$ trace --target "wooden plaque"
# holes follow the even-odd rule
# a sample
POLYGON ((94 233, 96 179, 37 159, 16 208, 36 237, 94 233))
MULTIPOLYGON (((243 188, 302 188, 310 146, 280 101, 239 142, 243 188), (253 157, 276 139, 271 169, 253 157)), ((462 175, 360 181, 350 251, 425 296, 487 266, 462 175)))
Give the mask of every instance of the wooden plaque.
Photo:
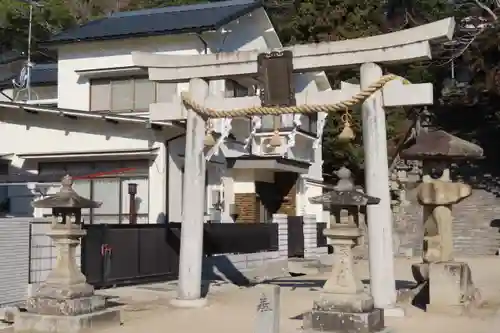
POLYGON ((275 52, 259 54, 258 59, 258 68, 259 78, 261 82, 261 93, 260 95, 262 106, 291 106, 296 104, 293 77, 293 55, 291 51, 277 51, 275 52))

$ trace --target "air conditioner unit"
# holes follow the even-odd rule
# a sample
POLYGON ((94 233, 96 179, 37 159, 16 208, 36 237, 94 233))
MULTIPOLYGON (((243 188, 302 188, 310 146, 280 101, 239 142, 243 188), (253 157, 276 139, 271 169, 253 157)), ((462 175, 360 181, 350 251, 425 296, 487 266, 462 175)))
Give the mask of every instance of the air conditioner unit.
POLYGON ((282 147, 277 147, 270 145, 272 138, 270 137, 267 138, 262 138, 261 141, 260 145, 262 154, 265 155, 274 155, 279 154, 279 149, 282 147))

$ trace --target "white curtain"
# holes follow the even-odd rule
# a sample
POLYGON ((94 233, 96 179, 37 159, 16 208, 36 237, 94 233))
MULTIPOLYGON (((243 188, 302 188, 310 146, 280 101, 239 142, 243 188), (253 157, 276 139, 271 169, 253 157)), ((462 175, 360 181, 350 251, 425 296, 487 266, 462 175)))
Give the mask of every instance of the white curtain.
MULTIPOLYGON (((73 184, 73 188, 77 194, 81 196, 86 198, 91 199, 91 184, 90 180, 75 180, 73 184)), ((81 210, 82 218, 83 222, 87 224, 90 223, 90 208, 86 208, 81 210)))
POLYGON ((93 184, 92 199, 95 201, 102 202, 101 207, 94 209, 94 223, 119 223, 118 219, 120 202, 120 198, 119 194, 120 188, 120 183, 119 179, 94 179, 93 184), (99 217, 100 214, 114 215, 113 219, 117 222, 103 222, 103 220, 109 220, 113 218, 109 217, 99 217))

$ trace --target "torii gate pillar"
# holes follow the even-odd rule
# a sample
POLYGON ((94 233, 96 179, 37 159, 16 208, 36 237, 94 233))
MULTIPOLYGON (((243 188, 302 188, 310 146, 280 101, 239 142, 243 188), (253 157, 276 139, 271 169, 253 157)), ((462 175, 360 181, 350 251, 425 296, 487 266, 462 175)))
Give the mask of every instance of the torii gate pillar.
MULTIPOLYGON (((188 111, 187 116, 185 163, 183 201, 180 253, 179 264, 179 276, 178 297, 171 300, 171 304, 178 307, 191 308, 202 307, 208 302, 201 294, 203 251, 203 237, 205 192, 204 188, 206 167, 203 140, 205 133, 205 121, 194 112, 188 111)), ((209 84, 203 79, 191 79, 189 83, 189 91, 193 99, 202 104, 209 94, 209 84)))
MULTIPOLYGON (((387 149, 386 126, 386 119, 383 105, 382 93, 378 91, 370 96, 362 105, 362 124, 365 168, 365 175, 366 193, 370 196, 380 198, 380 204, 367 206, 368 227, 370 285, 375 307, 384 309, 385 314, 391 316, 404 316, 404 310, 396 308, 396 293, 394 273, 393 229, 390 201, 387 149)), ((360 78, 362 91, 382 77, 382 69, 374 63, 366 63, 361 66, 360 78)))

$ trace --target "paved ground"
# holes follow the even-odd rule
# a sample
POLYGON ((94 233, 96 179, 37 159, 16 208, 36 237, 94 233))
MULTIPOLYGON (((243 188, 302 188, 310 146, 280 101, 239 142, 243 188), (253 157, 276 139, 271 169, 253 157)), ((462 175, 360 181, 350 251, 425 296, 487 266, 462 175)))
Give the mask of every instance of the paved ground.
MULTIPOLYGON (((117 301, 123 302, 123 326, 103 331, 102 333, 135 333, 139 332, 158 333, 168 332, 173 333, 207 332, 228 333, 254 333, 254 317, 259 295, 258 287, 241 288, 228 284, 213 285, 210 290, 208 307, 201 309, 183 309, 171 308, 168 300, 175 296, 175 284, 157 284, 140 287, 129 287, 106 290, 106 294, 115 296, 117 301)), ((471 259, 467 259, 472 269, 474 279, 488 303, 483 314, 475 318, 461 317, 453 317, 425 313, 413 307, 407 307, 407 316, 403 318, 389 318, 386 323, 394 332, 409 333, 441 333, 449 331, 456 333, 496 333, 500 326, 500 320, 494 314, 500 307, 500 258, 495 257, 471 259)), ((281 291, 282 296, 281 333, 299 332, 302 322, 300 318, 302 313, 309 311, 314 300, 322 284, 326 278, 326 274, 313 275, 280 279, 273 282, 282 286, 281 291)), ((412 281, 410 267, 412 260, 399 258, 396 262, 396 276, 402 286, 412 281)), ((362 261, 356 264, 361 277, 368 278, 368 262, 362 261)))

